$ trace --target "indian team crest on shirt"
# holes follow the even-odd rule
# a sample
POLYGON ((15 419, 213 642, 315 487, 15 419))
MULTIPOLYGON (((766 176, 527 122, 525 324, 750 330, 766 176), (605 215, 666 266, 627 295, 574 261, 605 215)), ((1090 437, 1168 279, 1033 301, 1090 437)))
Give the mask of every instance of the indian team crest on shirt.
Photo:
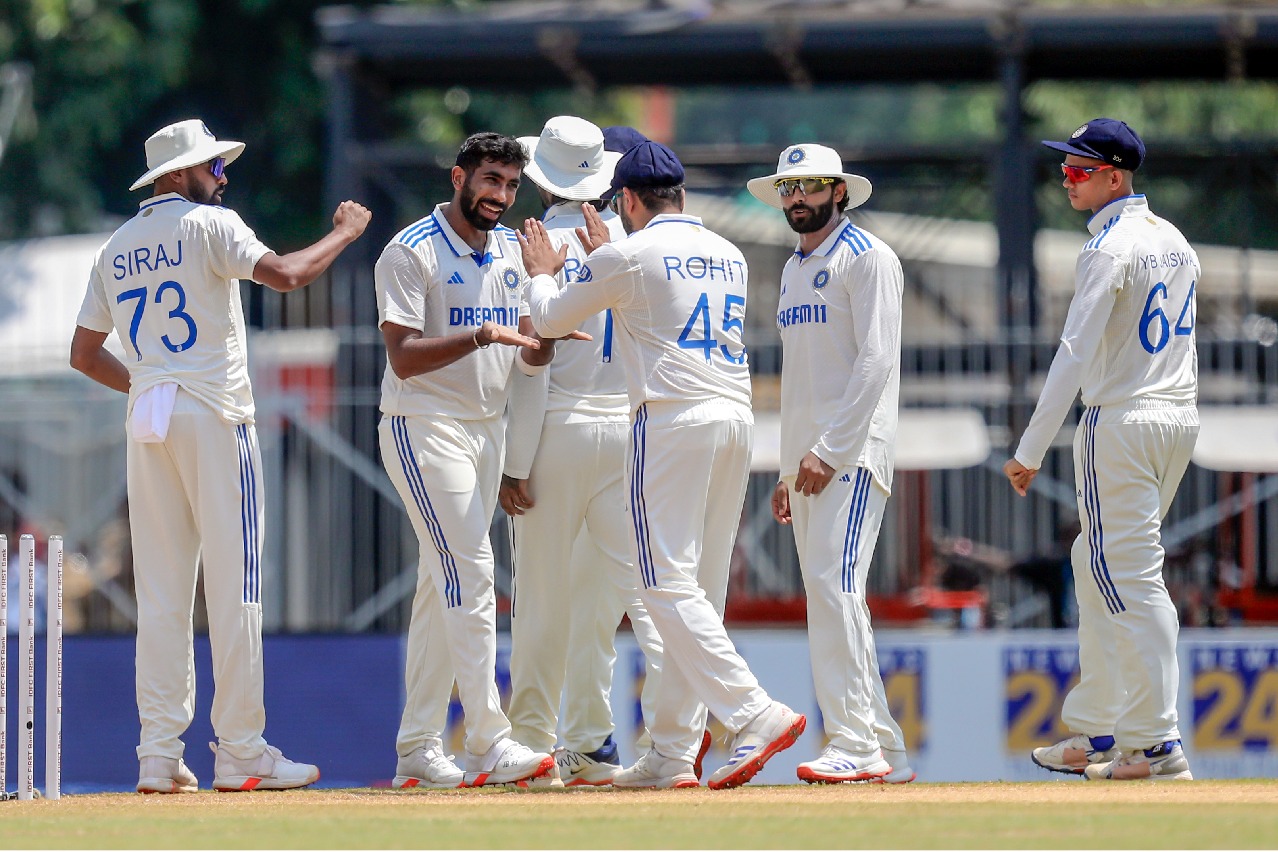
POLYGON ((806 152, 801 147, 796 147, 787 155, 787 162, 791 165, 796 165, 801 162, 806 158, 806 152))
POLYGON ((821 290, 825 288, 829 281, 830 275, 827 269, 822 269, 814 275, 812 285, 815 290, 821 290))
POLYGON ((503 284, 510 290, 517 290, 520 284, 520 277, 517 271, 512 268, 508 268, 503 273, 503 284))
POLYGON ((1085 133, 1088 128, 1088 124, 1085 123, 1074 131, 1071 135, 1070 139, 1075 139, 1079 137, 1085 133))

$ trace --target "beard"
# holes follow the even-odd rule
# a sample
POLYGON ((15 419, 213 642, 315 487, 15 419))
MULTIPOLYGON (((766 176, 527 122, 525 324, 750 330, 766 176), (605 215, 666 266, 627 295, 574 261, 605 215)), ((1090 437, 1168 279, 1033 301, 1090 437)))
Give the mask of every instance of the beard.
POLYGON ((819 231, 830 221, 835 212, 835 202, 832 193, 829 201, 816 207, 803 203, 796 204, 786 209, 785 214, 788 223, 794 232, 802 234, 819 231), (796 222, 791 214, 800 210, 806 210, 808 215, 805 219, 796 222))
POLYGON ((199 179, 188 173, 186 190, 188 199, 195 203, 205 205, 219 205, 223 202, 221 196, 223 189, 222 185, 214 184, 206 189, 199 179))
POLYGON ((618 213, 618 217, 620 218, 624 230, 627 235, 634 233, 636 229, 634 221, 628 217, 623 207, 618 213))
POLYGON ((492 231, 499 223, 500 215, 504 214, 508 207, 487 199, 488 203, 501 207, 501 212, 497 219, 489 220, 479 212, 479 201, 468 182, 461 189, 459 200, 461 213, 466 222, 476 229, 483 231, 492 231))

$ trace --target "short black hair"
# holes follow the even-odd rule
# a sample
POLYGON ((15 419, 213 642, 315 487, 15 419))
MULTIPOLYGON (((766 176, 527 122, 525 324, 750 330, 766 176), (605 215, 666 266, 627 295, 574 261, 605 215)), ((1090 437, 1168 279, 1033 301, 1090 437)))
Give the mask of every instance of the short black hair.
POLYGON ((457 154, 456 165, 461 168, 469 175, 485 161, 491 161, 505 165, 517 165, 521 171, 528 164, 528 156, 526 150, 515 138, 492 132, 481 132, 470 135, 462 144, 457 154))
POLYGON ((681 184, 671 186, 650 186, 628 187, 638 198, 645 208, 652 210, 668 204, 673 204, 681 207, 682 196, 685 187, 681 184))

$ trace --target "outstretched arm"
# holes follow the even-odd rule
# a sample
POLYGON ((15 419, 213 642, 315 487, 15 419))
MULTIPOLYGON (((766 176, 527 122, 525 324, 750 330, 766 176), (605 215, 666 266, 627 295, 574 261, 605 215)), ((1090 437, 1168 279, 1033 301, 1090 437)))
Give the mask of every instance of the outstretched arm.
POLYGON ((440 337, 425 337, 420 330, 384 321, 381 327, 390 365, 396 376, 402 380, 443 368, 492 343, 537 349, 541 346, 538 341, 525 336, 506 326, 486 320, 477 330, 440 337))
POLYGON ((371 212, 356 202, 348 200, 340 204, 333 217, 333 230, 309 247, 283 255, 268 253, 257 262, 252 275, 252 279, 278 292, 288 292, 309 285, 332 264, 343 250, 361 236, 371 218, 371 212))

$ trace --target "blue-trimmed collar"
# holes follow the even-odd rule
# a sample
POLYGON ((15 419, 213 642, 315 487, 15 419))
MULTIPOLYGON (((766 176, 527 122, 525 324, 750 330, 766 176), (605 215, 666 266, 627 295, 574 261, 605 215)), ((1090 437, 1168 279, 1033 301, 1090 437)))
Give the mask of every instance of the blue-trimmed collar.
POLYGON ((700 217, 689 215, 685 213, 664 213, 653 217, 645 227, 645 229, 652 227, 655 225, 669 223, 677 223, 692 224, 697 226, 704 227, 703 223, 700 217))
POLYGON ((500 223, 487 233, 485 249, 482 253, 472 250, 469 244, 456 233, 449 223, 444 213, 445 203, 440 203, 436 207, 432 215, 440 227, 440 231, 456 257, 470 256, 480 268, 490 263, 495 259, 505 257, 505 249, 506 233, 511 231, 500 223))
POLYGON ((813 256, 828 256, 834 249, 844 231, 852 225, 846 215, 840 215, 838 224, 821 244, 809 254, 803 255, 800 245, 795 247, 794 254, 797 259, 801 261, 813 256))
POLYGON ((1094 236, 1100 233, 1113 220, 1130 210, 1136 214, 1148 213, 1149 209, 1145 194, 1133 194, 1114 199, 1099 210, 1088 220, 1087 227, 1090 233, 1094 236))
POLYGON ((175 192, 171 192, 145 199, 139 202, 139 211, 161 204, 176 201, 188 201, 184 197, 175 192))

